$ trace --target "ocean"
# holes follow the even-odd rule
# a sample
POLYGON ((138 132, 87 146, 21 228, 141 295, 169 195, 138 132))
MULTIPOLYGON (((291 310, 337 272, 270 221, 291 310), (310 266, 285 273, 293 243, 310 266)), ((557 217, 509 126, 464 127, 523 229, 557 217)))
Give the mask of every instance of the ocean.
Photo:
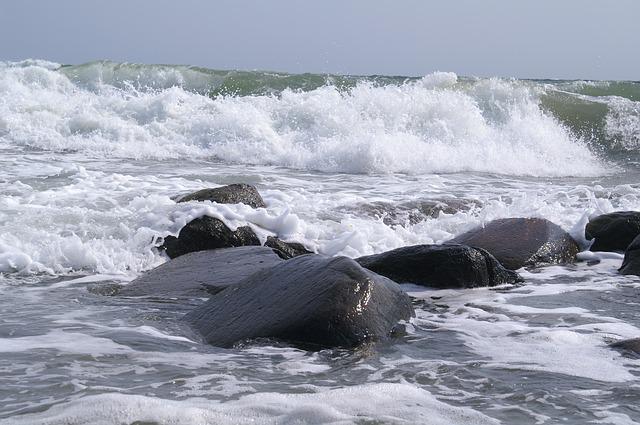
POLYGON ((262 340, 225 350, 199 343, 180 320, 189 307, 169 301, 106 296, 110 284, 124 284, 168 260, 154 246, 195 218, 207 215, 221 219, 232 228, 249 224, 263 242, 270 234, 328 256, 358 257, 409 245, 441 243, 491 220, 508 217, 543 217, 561 226, 587 251, 584 228, 590 217, 618 210, 640 210, 640 82, 533 80, 464 77, 444 71, 420 77, 322 75, 212 70, 188 66, 127 64, 103 61, 71 66, 36 60, 0 64, 0 424, 287 424, 291 423, 374 424, 632 424, 640 422, 640 357, 609 348, 611 342, 640 336, 640 277, 618 275, 622 254, 582 254, 577 264, 519 270, 525 281, 523 286, 456 290, 440 290, 402 284, 413 298, 416 314, 403 337, 358 349, 307 351, 276 341, 262 340), (231 183, 256 185, 268 208, 254 209, 241 204, 175 203, 178 195, 231 183), (459 206, 431 213, 415 207, 424 201, 459 206))

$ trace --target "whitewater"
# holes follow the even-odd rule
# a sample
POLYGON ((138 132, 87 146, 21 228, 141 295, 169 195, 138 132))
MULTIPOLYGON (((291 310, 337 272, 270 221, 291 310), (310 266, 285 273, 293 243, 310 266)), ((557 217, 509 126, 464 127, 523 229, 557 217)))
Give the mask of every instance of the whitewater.
POLYGON ((300 244, 321 255, 357 257, 422 243, 441 243, 490 220, 509 217, 543 217, 559 225, 587 251, 584 228, 590 217, 613 211, 640 210, 640 82, 531 80, 462 77, 445 71, 418 77, 357 76, 211 70, 192 66, 127 64, 103 61, 71 66, 36 60, 0 63, 0 382, 0 424, 336 423, 523 424, 640 423, 640 357, 610 349, 609 342, 640 336, 639 278, 618 275, 621 254, 583 254, 578 264, 519 270, 526 283, 519 287, 442 290, 403 285, 413 298, 417 316, 396 342, 353 350, 306 351, 270 340, 224 350, 199 343, 180 322, 184 305, 106 296, 112 283, 125 284, 168 259, 154 247, 195 218, 207 215, 221 219, 232 228, 249 225, 263 242, 269 235, 300 244), (232 183, 255 184, 266 202, 266 208, 199 202, 175 203, 181 194, 232 183), (434 202, 456 207, 425 213, 420 202, 434 202))

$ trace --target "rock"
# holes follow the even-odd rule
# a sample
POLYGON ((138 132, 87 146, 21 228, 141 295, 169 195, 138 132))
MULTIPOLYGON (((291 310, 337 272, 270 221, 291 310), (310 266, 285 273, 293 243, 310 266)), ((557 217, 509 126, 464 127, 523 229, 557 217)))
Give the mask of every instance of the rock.
POLYGON ((290 343, 309 345, 316 347, 353 347, 365 342, 384 339, 388 337, 400 320, 407 320, 414 315, 410 299, 395 282, 364 269, 351 259, 344 257, 329 258, 318 255, 300 256, 255 273, 239 284, 230 287, 212 296, 208 301, 185 316, 185 320, 212 345, 226 347, 247 339, 263 337, 279 339, 290 343))
POLYGON ((487 251, 462 245, 417 245, 400 248, 380 254, 361 257, 355 260, 362 266, 379 274, 401 283, 412 283, 420 285, 441 288, 465 288, 511 284, 523 281, 518 274, 503 267, 487 251))
POLYGON ((120 295, 131 296, 177 297, 207 297, 243 280, 255 272, 275 265, 283 261, 273 249, 259 246, 243 246, 245 247, 228 248, 194 252, 179 257, 163 264, 147 272, 120 289, 120 295))
POLYGON ((182 255, 192 252, 222 248, 256 245, 261 245, 258 238, 250 227, 246 226, 240 227, 233 231, 231 230, 219 219, 207 216, 203 216, 190 222, 182 228, 177 238, 173 236, 166 237, 163 244, 160 248, 166 250, 167 255, 171 258, 175 258, 182 255))
POLYGON ((272 248, 277 251, 279 256, 284 259, 289 259, 298 256, 308 254, 312 254, 313 252, 307 250, 302 244, 293 242, 291 243, 285 242, 276 237, 268 236, 264 246, 272 248))
POLYGON ((545 219, 537 218, 507 218, 492 221, 483 227, 479 227, 454 238, 448 243, 462 244, 485 249, 490 253, 507 269, 515 270, 525 266, 536 266, 544 264, 560 264, 574 262, 580 249, 578 245, 572 237, 559 226, 545 219))
POLYGON ((625 275, 635 275, 640 276, 640 235, 638 235, 629 245, 625 253, 624 259, 621 267, 619 270, 619 272, 625 275))
POLYGON ((627 351, 633 352, 640 355, 640 338, 635 338, 633 339, 623 340, 610 344, 610 347, 627 351))
POLYGON ((483 205, 479 200, 458 198, 444 198, 442 199, 421 199, 403 202, 398 205, 402 209, 406 209, 412 212, 410 216, 410 221, 414 224, 427 218, 437 218, 441 213, 448 214, 454 214, 461 211, 468 211, 474 207, 483 205))
POLYGON ((380 201, 368 203, 360 203, 355 205, 343 206, 338 209, 341 212, 345 212, 360 216, 370 217, 380 219, 388 226, 395 225, 413 225, 429 218, 436 218, 441 212, 447 214, 454 214, 459 211, 467 211, 477 205, 481 205, 481 201, 470 199, 448 198, 441 199, 421 199, 396 203, 380 201))
POLYGON ((255 187, 247 184, 233 184, 216 188, 211 188, 203 189, 179 198, 178 202, 197 201, 210 201, 222 204, 230 204, 243 203, 254 208, 262 208, 266 207, 263 199, 255 187))
POLYGON ((125 286, 121 284, 117 283, 98 283, 87 286, 87 291, 96 295, 105 296, 114 296, 119 295, 121 291, 125 286))
POLYGON ((636 236, 640 234, 640 212, 632 211, 622 211, 601 215, 589 221, 585 229, 585 236, 587 240, 595 239, 590 249, 592 251, 624 252, 636 236))

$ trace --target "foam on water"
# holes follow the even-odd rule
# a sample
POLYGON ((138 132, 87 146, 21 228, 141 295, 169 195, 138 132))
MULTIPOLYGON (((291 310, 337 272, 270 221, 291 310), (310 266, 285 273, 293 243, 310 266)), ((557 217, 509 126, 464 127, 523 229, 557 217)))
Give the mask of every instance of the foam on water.
MULTIPOLYGON (((606 382, 634 382, 638 379, 634 369, 640 367, 640 361, 623 357, 607 346, 607 342, 637 337, 640 333, 640 328, 607 315, 602 311, 592 311, 584 308, 520 305, 518 301, 538 297, 546 297, 578 291, 616 291, 611 278, 612 266, 619 267, 619 261, 606 260, 596 266, 589 267, 581 266, 582 272, 570 273, 571 278, 581 282, 572 285, 544 282, 550 279, 557 280, 559 271, 551 268, 531 274, 522 273, 529 284, 522 289, 499 293, 484 289, 463 292, 422 290, 412 287, 412 296, 419 298, 437 297, 439 303, 447 303, 450 311, 435 315, 419 313, 416 322, 455 331, 465 344, 485 360, 486 367, 520 370, 544 371, 606 382)), ((564 267, 562 276, 567 276, 567 271, 564 267)))
POLYGON ((96 357, 129 353, 134 351, 127 346, 118 344, 107 338, 90 337, 82 333, 67 332, 60 330, 56 330, 44 335, 29 336, 16 338, 0 338, 0 352, 4 353, 21 352, 31 350, 54 350, 60 352, 79 354, 87 354, 96 357))
POLYGON ((219 96, 213 99, 185 88, 181 76, 187 71, 173 68, 134 68, 120 77, 127 81, 140 78, 151 81, 145 89, 114 83, 113 78, 104 78, 105 66, 94 76, 90 67, 77 71, 73 81, 64 73, 39 64, 0 67, 0 139, 10 145, 56 151, 82 151, 89 155, 131 158, 214 158, 233 163, 276 165, 313 170, 353 173, 422 173, 471 171, 534 176, 581 176, 603 174, 605 168, 586 146, 557 121, 539 108, 536 89, 520 82, 494 79, 458 84, 455 74, 434 74, 416 81, 385 85, 362 81, 347 90, 327 85, 308 91, 286 89, 276 95, 219 96))

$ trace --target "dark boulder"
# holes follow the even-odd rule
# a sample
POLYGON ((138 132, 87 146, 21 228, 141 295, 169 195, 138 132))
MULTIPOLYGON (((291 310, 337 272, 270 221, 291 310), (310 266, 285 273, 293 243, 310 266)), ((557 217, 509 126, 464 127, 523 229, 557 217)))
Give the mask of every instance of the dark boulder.
POLYGON ((254 208, 262 208, 266 207, 263 199, 255 187, 247 184, 233 184, 216 188, 211 188, 203 189, 193 193, 184 196, 178 199, 178 202, 197 201, 210 201, 222 204, 230 204, 243 203, 254 208))
POLYGON ((379 274, 401 283, 412 283, 420 285, 441 288, 466 288, 518 283, 522 280, 518 274, 503 267, 487 251, 462 245, 417 245, 400 248, 380 254, 361 257, 355 260, 362 266, 379 274))
POLYGON ((638 235, 629 245, 625 253, 624 259, 621 267, 619 270, 619 272, 625 275, 635 275, 640 276, 640 235, 638 235))
POLYGON ((395 282, 364 269, 351 259, 344 257, 329 258, 317 255, 300 256, 255 273, 239 284, 230 287, 212 296, 208 301, 185 316, 185 320, 212 345, 226 347, 247 339, 263 337, 280 339, 291 343, 325 347, 353 347, 368 341, 385 339, 393 331, 400 320, 407 320, 414 315, 410 299, 395 282))
POLYGON ((633 339, 629 339, 620 341, 610 344, 610 347, 626 351, 629 351, 640 355, 640 338, 635 338, 633 339))
POLYGON ((307 250, 302 244, 293 242, 285 242, 276 237, 268 236, 264 246, 272 248, 277 251, 279 256, 284 259, 289 259, 298 256, 308 254, 312 254, 313 252, 307 250))
POLYGON ((207 216, 203 216, 190 222, 182 228, 177 238, 173 236, 166 237, 163 244, 160 248, 165 250, 167 254, 171 259, 192 252, 222 248, 256 245, 261 245, 259 240, 251 228, 247 226, 239 227, 234 231, 230 229, 219 219, 207 216))
POLYGON ((575 262, 576 255, 580 250, 575 240, 559 226, 545 219, 537 218, 506 218, 492 221, 483 227, 479 227, 454 238, 448 243, 462 244, 485 249, 490 253, 507 269, 515 270, 525 266, 535 266, 545 264, 559 264, 575 262))
POLYGON ((585 236, 587 240, 595 239, 590 249, 592 251, 623 252, 640 232, 640 212, 632 211, 622 211, 601 215, 589 221, 585 229, 585 236))
POLYGON ((257 271, 277 264, 282 261, 273 249, 259 246, 244 246, 246 247, 228 248, 195 252, 184 255, 163 264, 147 272, 119 290, 119 294, 127 296, 184 297, 207 297, 243 280, 250 275, 257 271))

